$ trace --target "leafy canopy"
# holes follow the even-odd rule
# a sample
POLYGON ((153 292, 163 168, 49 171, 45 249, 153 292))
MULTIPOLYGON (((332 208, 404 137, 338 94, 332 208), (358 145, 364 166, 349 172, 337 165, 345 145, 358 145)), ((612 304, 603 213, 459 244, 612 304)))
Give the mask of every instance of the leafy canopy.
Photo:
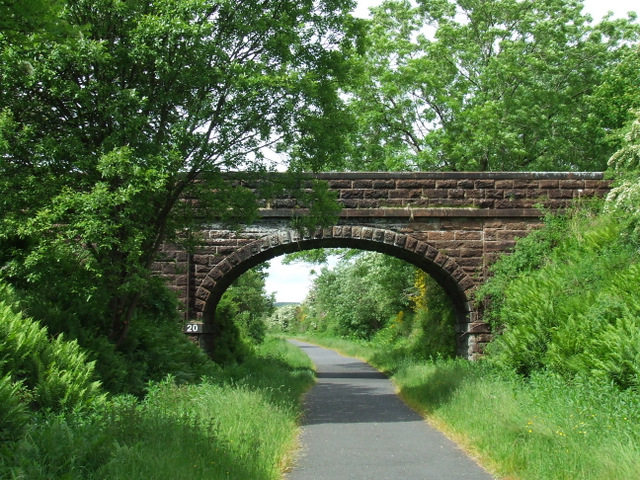
POLYGON ((627 55, 638 40, 638 25, 633 14, 629 19, 615 20, 608 18, 596 24, 582 12, 582 0, 538 0, 534 2, 513 0, 443 0, 431 1, 388 0, 372 10, 373 16, 367 38, 367 48, 357 65, 359 73, 348 89, 349 104, 357 119, 358 129, 352 136, 352 145, 344 169, 398 170, 404 169, 489 171, 546 170, 603 170, 615 146, 610 134, 628 121, 630 104, 622 100, 630 89, 616 89, 624 77, 614 73, 617 66, 626 57, 628 71, 638 71, 638 60, 627 55))
MULTIPOLYGON (((66 36, 40 35, 45 27, 17 37, 0 34, 0 250, 2 274, 22 288, 36 292, 40 299, 65 311, 86 312, 80 323, 110 334, 117 343, 123 342, 160 245, 202 218, 239 222, 255 216, 257 205, 254 192, 242 184, 270 168, 264 149, 279 150, 292 164, 320 168, 336 159, 341 146, 340 133, 349 121, 337 89, 349 71, 347 60, 354 49, 358 23, 347 14, 353 6, 351 0, 322 0, 243 2, 224 0, 67 0, 51 11, 53 22, 70 26, 66 36), (241 171, 240 177, 224 177, 228 171, 241 171)), ((322 209, 328 202, 321 188, 314 193, 300 192, 300 198, 322 209)), ((15 17, 17 31, 30 31, 30 17, 15 17)), ((317 211, 310 216, 318 224, 328 219, 317 211)))

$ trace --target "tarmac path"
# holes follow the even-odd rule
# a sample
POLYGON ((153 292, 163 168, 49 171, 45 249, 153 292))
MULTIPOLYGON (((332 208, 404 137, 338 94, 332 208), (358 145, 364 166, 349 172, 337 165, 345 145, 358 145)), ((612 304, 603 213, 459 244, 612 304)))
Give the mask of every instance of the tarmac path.
POLYGON ((360 360, 342 356, 331 350, 296 341, 291 342, 307 353, 316 365, 318 382, 308 393, 305 400, 305 413, 301 440, 302 450, 292 471, 286 476, 287 480, 488 480, 493 478, 444 435, 430 426, 398 397, 391 382, 387 377, 360 360))

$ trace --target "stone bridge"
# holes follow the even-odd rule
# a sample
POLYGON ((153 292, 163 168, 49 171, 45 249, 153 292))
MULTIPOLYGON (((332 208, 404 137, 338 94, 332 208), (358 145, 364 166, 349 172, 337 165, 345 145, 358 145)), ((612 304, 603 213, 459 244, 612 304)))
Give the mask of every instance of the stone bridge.
POLYGON ((460 356, 471 358, 482 352, 484 344, 490 340, 490 331, 474 301, 474 289, 487 278, 489 265, 501 254, 509 252, 518 238, 542 224, 540 208, 554 210, 566 208, 574 199, 603 196, 610 186, 601 173, 489 173, 433 172, 359 173, 322 173, 312 177, 328 182, 330 188, 336 191, 343 208, 335 226, 318 230, 311 235, 303 236, 291 228, 290 220, 297 212, 294 200, 285 196, 274 199, 260 211, 260 219, 239 233, 225 229, 219 225, 201 225, 205 244, 191 254, 167 244, 156 267, 178 293, 183 304, 187 333, 194 334, 205 351, 210 348, 209 340, 215 331, 213 321, 217 304, 224 292, 235 279, 250 268, 279 255, 316 248, 341 247, 382 252, 402 259, 429 273, 447 292, 456 313, 457 348, 460 356))

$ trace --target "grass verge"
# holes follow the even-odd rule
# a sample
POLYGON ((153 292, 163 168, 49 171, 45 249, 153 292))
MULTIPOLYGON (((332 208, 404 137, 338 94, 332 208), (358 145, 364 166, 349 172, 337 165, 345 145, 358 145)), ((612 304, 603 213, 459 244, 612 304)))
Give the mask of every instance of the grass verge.
POLYGON ((130 396, 115 397, 80 415, 61 415, 41 414, 29 425, 27 434, 21 440, 0 446, 0 478, 40 480, 61 479, 123 479, 142 478, 163 480, 236 479, 269 480, 280 478, 290 452, 295 445, 297 423, 301 410, 300 398, 314 381, 311 361, 301 351, 281 340, 269 338, 248 362, 221 370, 216 376, 205 378, 199 384, 178 385, 170 378, 150 385, 146 397, 140 401, 130 396))

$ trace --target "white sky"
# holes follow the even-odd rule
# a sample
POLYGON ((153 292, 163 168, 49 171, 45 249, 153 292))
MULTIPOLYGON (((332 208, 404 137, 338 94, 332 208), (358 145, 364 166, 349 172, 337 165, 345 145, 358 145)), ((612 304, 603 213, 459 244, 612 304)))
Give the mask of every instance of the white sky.
POLYGON ((320 267, 313 265, 298 263, 287 265, 282 265, 283 256, 270 260, 269 275, 266 281, 266 285, 267 293, 276 293, 276 302, 302 302, 306 296, 311 285, 311 270, 319 271, 320 267))
MULTIPOLYGON (((276 302, 303 302, 311 285, 311 270, 319 271, 321 267, 299 263, 291 265, 281 265, 282 256, 270 260, 269 276, 266 282, 267 293, 276 293, 276 302)), ((628 11, 640 12, 640 5, 637 0, 584 0, 585 12, 590 13, 595 20, 599 20, 611 10, 615 17, 626 17, 628 11)), ((359 0, 354 14, 361 17, 367 17, 369 8, 380 4, 383 0, 359 0)))

